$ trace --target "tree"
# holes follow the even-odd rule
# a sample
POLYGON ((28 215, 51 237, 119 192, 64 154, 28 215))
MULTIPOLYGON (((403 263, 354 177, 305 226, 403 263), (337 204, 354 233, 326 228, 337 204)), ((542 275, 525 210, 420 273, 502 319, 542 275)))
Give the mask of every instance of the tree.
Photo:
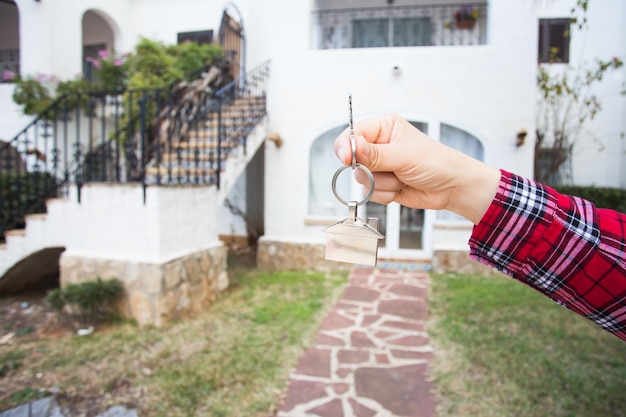
MULTIPOLYGON (((606 73, 622 66, 624 61, 616 57, 606 60, 597 59, 593 64, 582 64, 576 67, 567 66, 563 71, 552 71, 549 66, 540 65, 537 75, 537 85, 540 95, 537 110, 534 175, 535 181, 555 185, 570 182, 572 177, 571 156, 576 143, 586 123, 592 120, 602 109, 601 103, 594 93, 593 87, 602 81, 606 73)), ((579 0, 571 10, 571 25, 579 30, 588 26, 587 16, 588 0, 579 0)))

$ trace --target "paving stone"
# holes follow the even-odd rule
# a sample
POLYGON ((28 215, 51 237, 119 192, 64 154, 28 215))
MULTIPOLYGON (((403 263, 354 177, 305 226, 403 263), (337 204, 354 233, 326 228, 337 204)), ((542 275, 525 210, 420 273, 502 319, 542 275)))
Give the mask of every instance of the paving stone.
POLYGON ((0 417, 64 417, 63 413, 54 397, 45 397, 22 405, 0 413, 0 417))
POLYGON ((343 299, 365 302, 372 302, 380 297, 380 292, 368 288, 360 287, 355 287, 348 286, 341 297, 343 299))
POLYGON ((361 322, 361 326, 366 327, 367 327, 375 323, 379 320, 380 320, 381 316, 376 314, 368 314, 364 315, 362 320, 361 322))
POLYGON ((384 353, 379 353, 381 354, 376 354, 376 364, 389 364, 390 362, 389 357, 388 355, 384 353))
POLYGON ((110 408, 105 412, 97 415, 96 417, 138 417, 136 410, 132 409, 128 409, 122 406, 115 406, 110 408))
POLYGON ((393 315, 409 319, 426 319, 428 315, 427 305, 421 300, 384 300, 380 302, 378 309, 380 313, 393 315))
POLYGON ((426 364, 418 364, 389 368, 360 368, 355 371, 355 389, 358 396, 372 399, 378 402, 386 409, 399 416, 412 417, 435 417, 435 404, 432 394, 433 386, 426 378, 426 364))
POLYGON ((425 298, 427 294, 427 290, 425 288, 419 287, 413 285, 399 284, 395 284, 388 290, 392 293, 400 296, 407 297, 425 298))
POLYGON ((374 334, 377 338, 382 339, 386 339, 393 336, 395 336, 399 333, 395 332, 379 331, 374 334))
POLYGON ((329 402, 317 407, 308 410, 309 413, 322 417, 344 417, 343 406, 342 401, 338 399, 334 399, 329 402))
POLYGON ((376 415, 376 411, 373 410, 361 404, 357 401, 356 400, 351 398, 349 401, 350 404, 353 412, 355 416, 362 417, 373 417, 376 415))
POLYGON ((350 311, 359 310, 359 306, 357 305, 347 303, 339 302, 333 307, 333 310, 348 311, 350 311))
POLYGON ((406 336, 398 338, 389 340, 388 339, 387 344, 395 346, 402 346, 421 347, 427 345, 429 341, 428 337, 420 336, 406 336))
POLYGON ((355 324, 353 320, 348 319, 335 312, 331 312, 323 321, 320 327, 321 330, 331 330, 340 329, 352 326, 355 324))
POLYGON ((340 379, 344 379, 348 376, 353 372, 350 368, 339 368, 335 373, 340 379))
POLYGON ((341 339, 336 337, 321 333, 319 333, 316 337, 314 344, 317 346, 344 346, 345 342, 341 339))
POLYGON ((338 395, 344 394, 346 392, 350 389, 350 385, 346 383, 333 383, 332 386, 333 391, 338 395))
POLYGON ((296 374, 321 377, 330 377, 330 373, 331 351, 327 349, 322 349, 308 348, 303 354, 296 368, 296 374))
POLYGON ((363 363, 368 361, 370 357, 369 351, 345 350, 340 350, 337 354, 337 358, 340 364, 348 364, 363 363))
POLYGON ((324 397, 327 395, 324 383, 318 382, 295 380, 291 380, 286 393, 286 399, 280 408, 281 411, 287 411, 291 410, 296 406, 300 404, 305 404, 313 400, 324 397))
POLYGON ((425 331, 424 323, 417 323, 402 321, 398 321, 391 320, 382 322, 379 327, 389 327, 408 330, 425 331))
POLYGON ((351 333, 350 339, 351 346, 356 347, 376 347, 376 345, 371 341, 369 337, 365 332, 361 331, 355 331, 351 333))
POLYGON ((404 359, 427 360, 431 360, 434 356, 433 352, 425 352, 413 351, 405 350, 391 349, 391 353, 394 358, 399 359, 404 359))

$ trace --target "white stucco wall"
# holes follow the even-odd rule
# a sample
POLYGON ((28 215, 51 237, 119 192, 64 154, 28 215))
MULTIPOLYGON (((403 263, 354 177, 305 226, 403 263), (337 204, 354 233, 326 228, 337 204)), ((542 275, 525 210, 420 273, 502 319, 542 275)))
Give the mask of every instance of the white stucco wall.
MULTIPOLYGON (((486 163, 527 176, 532 176, 532 139, 519 149, 515 145, 516 132, 522 129, 534 132, 534 85, 536 66, 536 22, 528 7, 493 4, 489 15, 493 22, 489 31, 490 44, 483 46, 322 50, 285 54, 273 58, 269 102, 271 129, 279 132, 286 143, 279 149, 268 147, 266 165, 266 187, 273 195, 266 200, 266 239, 322 242, 325 237, 318 225, 306 226, 305 221, 308 215, 309 153, 311 144, 321 133, 347 122, 347 95, 352 92, 355 119, 394 112, 412 120, 449 124, 472 133, 484 144, 486 163), (401 75, 395 75, 393 69, 397 65, 401 70, 401 75)), ((458 240, 466 242, 470 231, 461 229, 453 240, 448 233, 434 234, 434 250, 458 240)))
POLYGON ((20 108, 13 101, 12 96, 14 89, 14 84, 0 84, 0 140, 9 141, 15 137, 32 119, 32 117, 23 115, 20 108))
MULTIPOLYGON (((235 3, 244 21, 249 69, 271 58, 271 82, 268 93, 269 115, 268 131, 278 132, 284 140, 283 147, 268 146, 266 150, 266 237, 280 240, 321 242, 324 238, 319 226, 307 226, 309 158, 310 146, 320 134, 347 121, 347 93, 353 93, 356 120, 393 111, 414 120, 449 124, 472 133, 484 144, 486 163, 527 176, 532 175, 536 64, 537 60, 537 18, 568 16, 574 1, 530 2, 490 1, 488 15, 488 44, 483 46, 312 50, 312 12, 319 4, 313 0, 296 2, 240 0, 235 3), (522 128, 529 132, 525 146, 515 148, 515 135, 522 128), (392 67, 400 66, 401 74, 395 76, 392 67)), ((81 71, 81 21, 86 10, 94 10, 110 23, 115 39, 115 49, 120 52, 131 50, 141 35, 172 44, 179 32, 212 29, 217 33, 222 13, 228 2, 145 0, 76 1, 68 0, 44 1, 18 0, 22 74, 46 73, 69 79, 81 71)), ((626 68, 607 77, 599 91, 605 109, 587 129, 591 134, 583 138, 577 149, 574 165, 576 182, 614 186, 626 186, 626 141, 619 136, 626 129, 626 99, 618 94, 626 79, 626 68), (594 136, 603 142, 605 150, 598 153, 594 136)), ((626 4, 621 0, 603 0, 590 2, 589 31, 572 36, 572 62, 619 56, 626 59, 626 4)), ((159 248, 145 248, 156 257, 174 256, 181 246, 172 243, 203 233, 184 223, 170 225, 164 218, 149 220, 149 216, 144 220, 166 230, 157 239, 159 248)), ((30 120, 18 114, 10 99, 11 85, 0 85, 0 138, 9 139, 30 120)), ((204 198, 190 191, 187 198, 205 211, 191 212, 193 216, 218 218, 217 209, 206 207, 204 198)), ((465 237, 466 233, 452 237, 447 233, 433 233, 436 248, 465 237)), ((145 231, 129 237, 119 250, 140 244, 138 237, 152 238, 146 224, 145 231)), ((228 230, 232 223, 221 207, 218 224, 228 230)), ((147 201, 170 198, 168 190, 147 201)), ((190 249, 203 239, 191 238, 190 249)))
MULTIPOLYGON (((626 117, 626 96, 619 93, 626 89, 626 69, 622 69, 606 73, 604 79, 592 90, 602 105, 602 110, 595 119, 586 124, 575 144, 573 163, 574 184, 619 187, 624 187, 626 183, 626 172, 623 167, 626 161, 625 140, 622 136, 626 131, 623 121, 626 117)), ((607 61, 616 56, 626 61, 626 3, 621 0, 590 1, 587 16, 588 22, 582 30, 572 25, 570 49, 570 64, 550 65, 552 71, 563 71, 567 69, 585 68, 591 69, 596 59, 607 61)), ((553 2, 541 2, 536 9, 539 18, 562 18, 570 16, 570 11, 576 2, 570 1, 557 1, 553 2)))

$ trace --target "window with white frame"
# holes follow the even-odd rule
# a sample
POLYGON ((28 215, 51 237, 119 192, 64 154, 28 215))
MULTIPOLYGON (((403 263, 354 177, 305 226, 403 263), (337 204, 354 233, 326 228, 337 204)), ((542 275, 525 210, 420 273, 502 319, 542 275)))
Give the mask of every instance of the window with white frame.
MULTIPOLYGON (((333 145, 334 141, 337 137, 348 125, 344 125, 330 130, 321 135, 315 140, 310 149, 309 178, 309 215, 324 217, 336 217, 345 216, 346 212, 346 207, 339 202, 335 197, 332 191, 332 177, 342 164, 335 155, 333 145)), ((349 172, 346 172, 337 179, 337 192, 345 198, 349 198, 352 192, 349 172)))
POLYGON ((358 19, 352 20, 352 47, 356 48, 373 47, 404 46, 423 46, 431 44, 431 28, 430 19, 426 17, 413 17, 411 18, 378 18, 358 19))
MULTIPOLYGON (((476 159, 482 161, 484 160, 484 148, 481 142, 476 137, 465 131, 455 127, 442 123, 440 127, 440 142, 476 159)), ((462 221, 464 218, 450 211, 444 210, 438 212, 437 217, 440 220, 462 221)))

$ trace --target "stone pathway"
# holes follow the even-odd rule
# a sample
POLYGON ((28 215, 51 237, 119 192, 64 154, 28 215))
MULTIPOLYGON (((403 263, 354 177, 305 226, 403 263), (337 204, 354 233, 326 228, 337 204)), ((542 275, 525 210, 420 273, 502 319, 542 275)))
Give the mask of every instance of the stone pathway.
POLYGON ((277 413, 277 417, 431 417, 435 416, 434 386, 428 381, 428 366, 434 354, 424 327, 428 312, 427 300, 428 276, 425 271, 358 268, 352 271, 348 284, 339 300, 322 323, 313 345, 304 352, 292 374, 285 398, 277 413))

